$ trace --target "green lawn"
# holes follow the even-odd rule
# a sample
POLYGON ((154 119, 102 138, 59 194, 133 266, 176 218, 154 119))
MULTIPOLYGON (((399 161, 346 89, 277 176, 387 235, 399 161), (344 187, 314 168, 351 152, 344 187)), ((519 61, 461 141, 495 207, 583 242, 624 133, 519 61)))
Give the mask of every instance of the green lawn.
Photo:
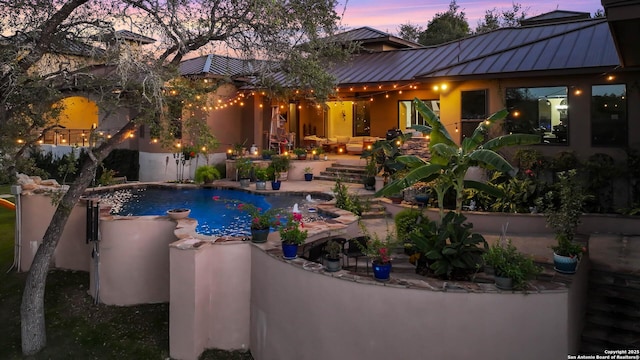
MULTIPOLYGON (((45 298, 47 337, 47 347, 31 359, 165 359, 169 358, 168 325, 168 304, 159 304, 128 307, 118 307, 93 304, 93 298, 88 295, 89 277, 86 272, 51 270, 48 276, 45 298)), ((27 275, 13 270, 7 273, 13 261, 15 213, 0 206, 0 325, 0 359, 22 359, 20 337, 20 307, 22 290, 27 275)), ((215 351, 208 351, 202 355, 201 359, 232 359, 245 360, 252 359, 250 353, 215 351)), ((0 185, 0 194, 9 193, 9 187, 0 185)))

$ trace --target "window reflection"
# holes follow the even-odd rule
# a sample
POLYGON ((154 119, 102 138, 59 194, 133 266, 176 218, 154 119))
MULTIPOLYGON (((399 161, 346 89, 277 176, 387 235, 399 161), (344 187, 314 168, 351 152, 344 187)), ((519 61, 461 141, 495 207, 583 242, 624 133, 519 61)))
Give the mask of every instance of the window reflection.
POLYGON ((568 119, 569 105, 567 94, 567 87, 535 87, 533 88, 507 88, 506 102, 509 114, 505 123, 506 129, 509 133, 539 134, 544 144, 568 144, 569 123, 568 119))
POLYGON ((610 85, 598 85, 592 86, 591 113, 591 134, 593 146, 627 146, 627 116, 626 85, 622 84, 612 84, 610 85))

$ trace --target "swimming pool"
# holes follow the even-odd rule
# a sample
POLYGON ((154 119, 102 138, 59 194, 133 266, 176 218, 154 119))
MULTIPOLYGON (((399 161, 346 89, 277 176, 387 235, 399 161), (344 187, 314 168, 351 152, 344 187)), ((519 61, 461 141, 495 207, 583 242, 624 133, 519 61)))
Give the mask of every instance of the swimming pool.
POLYGON ((329 216, 313 212, 314 206, 317 199, 312 198, 309 202, 306 195, 283 194, 267 196, 229 189, 195 188, 160 188, 149 187, 145 188, 136 188, 122 189, 98 195, 102 201, 112 206, 111 214, 124 216, 133 215, 165 215, 167 210, 178 208, 187 208, 191 209, 190 217, 197 219, 198 223, 196 230, 200 234, 216 236, 250 236, 250 218, 248 214, 233 208, 229 202, 235 201, 253 204, 265 210, 273 207, 291 211, 296 203, 303 216, 305 221, 315 221, 329 216))

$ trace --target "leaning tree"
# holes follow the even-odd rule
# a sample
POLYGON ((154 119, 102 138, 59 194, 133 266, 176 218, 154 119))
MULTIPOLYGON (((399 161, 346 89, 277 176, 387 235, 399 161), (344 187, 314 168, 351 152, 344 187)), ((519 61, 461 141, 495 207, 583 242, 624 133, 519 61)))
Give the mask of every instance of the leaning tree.
POLYGON ((182 1, 138 0, 91 1, 83 0, 0 0, 0 34, 7 35, 0 38, 0 163, 5 173, 15 171, 15 160, 36 142, 40 133, 58 123, 60 111, 59 101, 70 94, 84 94, 97 102, 102 118, 126 109, 128 120, 114 136, 89 149, 87 159, 81 164, 78 177, 61 198, 28 273, 21 308, 22 352, 27 355, 36 353, 46 346, 44 295, 47 273, 51 259, 71 210, 93 179, 97 167, 113 148, 142 124, 148 122, 158 125, 171 123, 167 109, 171 101, 169 87, 185 86, 192 91, 213 91, 213 87, 195 89, 192 83, 178 80, 177 66, 187 56, 195 52, 222 52, 252 62, 251 73, 245 74, 255 86, 277 91, 284 84, 295 84, 299 87, 313 88, 315 97, 322 101, 335 87, 333 78, 325 71, 331 63, 349 56, 344 47, 323 41, 338 30, 340 17, 335 11, 337 0, 186 0, 182 1), (124 29, 151 36, 160 40, 151 50, 144 50, 122 44, 106 47, 98 47, 95 40, 106 34, 114 34, 116 29, 124 29), (20 145, 14 141, 18 138, 25 140, 20 145))

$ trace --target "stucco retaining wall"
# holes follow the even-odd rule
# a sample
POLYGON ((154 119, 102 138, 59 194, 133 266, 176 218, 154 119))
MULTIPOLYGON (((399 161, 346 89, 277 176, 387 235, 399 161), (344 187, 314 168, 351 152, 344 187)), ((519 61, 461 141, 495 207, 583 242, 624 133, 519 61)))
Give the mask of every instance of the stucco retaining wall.
POLYGON ((250 244, 246 242, 231 242, 215 244, 207 243, 196 249, 182 249, 178 246, 185 240, 173 244, 170 249, 171 267, 170 330, 169 336, 171 357, 177 359, 196 359, 207 348, 247 350, 249 346, 250 312, 250 279, 251 259, 250 244))
MULTIPOLYGON (((20 256, 21 260, 20 271, 28 271, 31 266, 33 259, 57 207, 52 204, 50 196, 43 194, 27 194, 21 196, 20 200, 22 221, 20 231, 21 237, 20 256)), ((73 209, 54 253, 53 266, 57 268, 84 271, 89 271, 91 250, 92 246, 86 243, 86 202, 81 200, 73 209)))
POLYGON ((177 223, 165 216, 146 216, 134 217, 109 216, 100 218, 99 267, 99 278, 95 277, 96 267, 90 266, 90 292, 93 297, 98 286, 100 302, 109 305, 129 305, 168 302, 170 297, 169 290, 169 244, 178 240, 174 233, 177 223))
MULTIPOLYGON (((433 291, 390 287, 377 284, 362 284, 304 270, 298 266, 279 260, 257 248, 252 248, 251 301, 251 351, 255 359, 421 359, 428 358, 457 359, 559 359, 576 350, 574 344, 580 333, 578 327, 571 324, 570 305, 581 294, 560 290, 537 293, 477 293, 433 291)), ((586 277, 586 269, 582 269, 581 277, 586 277)))

